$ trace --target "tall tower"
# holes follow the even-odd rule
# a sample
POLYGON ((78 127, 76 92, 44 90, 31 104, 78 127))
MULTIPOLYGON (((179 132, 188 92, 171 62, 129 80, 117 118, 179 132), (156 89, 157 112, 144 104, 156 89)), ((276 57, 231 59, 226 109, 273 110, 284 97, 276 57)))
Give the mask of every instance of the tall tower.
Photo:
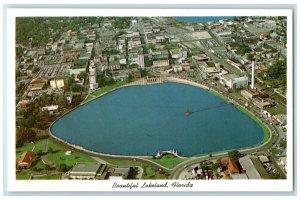
POLYGON ((252 77, 251 84, 251 89, 254 89, 254 69, 255 71, 254 61, 252 61, 252 75, 251 79, 252 77))

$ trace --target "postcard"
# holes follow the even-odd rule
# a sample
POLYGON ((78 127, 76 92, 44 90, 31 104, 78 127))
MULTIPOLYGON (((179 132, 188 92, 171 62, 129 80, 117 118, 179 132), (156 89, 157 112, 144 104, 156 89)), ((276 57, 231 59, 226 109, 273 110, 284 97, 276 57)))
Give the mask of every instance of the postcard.
POLYGON ((7 56, 8 74, 6 78, 8 99, 7 106, 7 185, 9 191, 46 191, 63 191, 273 191, 293 191, 293 46, 293 25, 292 10, 286 9, 119 9, 28 9, 12 8, 7 10, 7 56))

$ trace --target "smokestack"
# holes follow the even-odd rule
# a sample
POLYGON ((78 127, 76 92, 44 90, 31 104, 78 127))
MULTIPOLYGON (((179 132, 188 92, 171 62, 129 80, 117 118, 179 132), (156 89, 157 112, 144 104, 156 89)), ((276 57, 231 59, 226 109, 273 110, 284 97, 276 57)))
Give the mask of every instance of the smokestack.
POLYGON ((254 72, 255 66, 254 65, 254 61, 252 61, 252 76, 251 85, 251 89, 254 89, 254 72))

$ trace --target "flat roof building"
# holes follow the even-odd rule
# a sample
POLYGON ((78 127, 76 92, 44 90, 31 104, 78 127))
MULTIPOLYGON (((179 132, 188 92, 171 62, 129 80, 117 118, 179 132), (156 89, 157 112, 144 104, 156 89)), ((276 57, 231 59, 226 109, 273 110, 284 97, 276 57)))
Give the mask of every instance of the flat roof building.
POLYGON ((101 163, 78 163, 68 172, 71 179, 96 179, 94 178, 98 175, 102 175, 102 174, 106 168, 106 165, 101 163))
POLYGON ((235 88, 236 89, 244 88, 248 86, 248 78, 245 76, 241 77, 235 74, 228 74, 220 76, 220 83, 230 88, 231 89, 235 88))
POLYGON ((240 163, 242 167, 245 171, 249 179, 261 179, 261 177, 259 173, 255 167, 249 155, 248 155, 246 156, 245 156, 239 159, 239 163, 240 163))

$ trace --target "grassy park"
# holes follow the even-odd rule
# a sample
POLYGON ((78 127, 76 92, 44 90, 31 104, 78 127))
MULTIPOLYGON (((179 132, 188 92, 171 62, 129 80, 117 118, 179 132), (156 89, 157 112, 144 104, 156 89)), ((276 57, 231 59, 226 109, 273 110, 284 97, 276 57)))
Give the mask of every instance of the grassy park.
POLYGON ((179 158, 173 155, 167 154, 168 155, 164 155, 160 158, 154 159, 149 159, 169 169, 172 169, 173 168, 180 163, 188 159, 186 158, 179 158))
POLYGON ((60 166, 60 164, 65 164, 69 167, 73 166, 76 162, 95 162, 91 157, 85 154, 75 151, 65 146, 61 145, 57 143, 52 139, 46 139, 31 143, 26 143, 21 147, 16 149, 16 157, 19 157, 23 152, 28 151, 32 151, 36 154, 41 154, 40 158, 39 158, 32 164, 31 168, 22 170, 16 173, 17 179, 29 179, 30 175, 39 175, 46 174, 38 178, 48 179, 47 177, 54 179, 58 179, 60 176, 60 174, 51 175, 51 173, 56 171, 56 168, 60 166), (65 155, 65 152, 71 150, 72 150, 72 155, 65 155))

